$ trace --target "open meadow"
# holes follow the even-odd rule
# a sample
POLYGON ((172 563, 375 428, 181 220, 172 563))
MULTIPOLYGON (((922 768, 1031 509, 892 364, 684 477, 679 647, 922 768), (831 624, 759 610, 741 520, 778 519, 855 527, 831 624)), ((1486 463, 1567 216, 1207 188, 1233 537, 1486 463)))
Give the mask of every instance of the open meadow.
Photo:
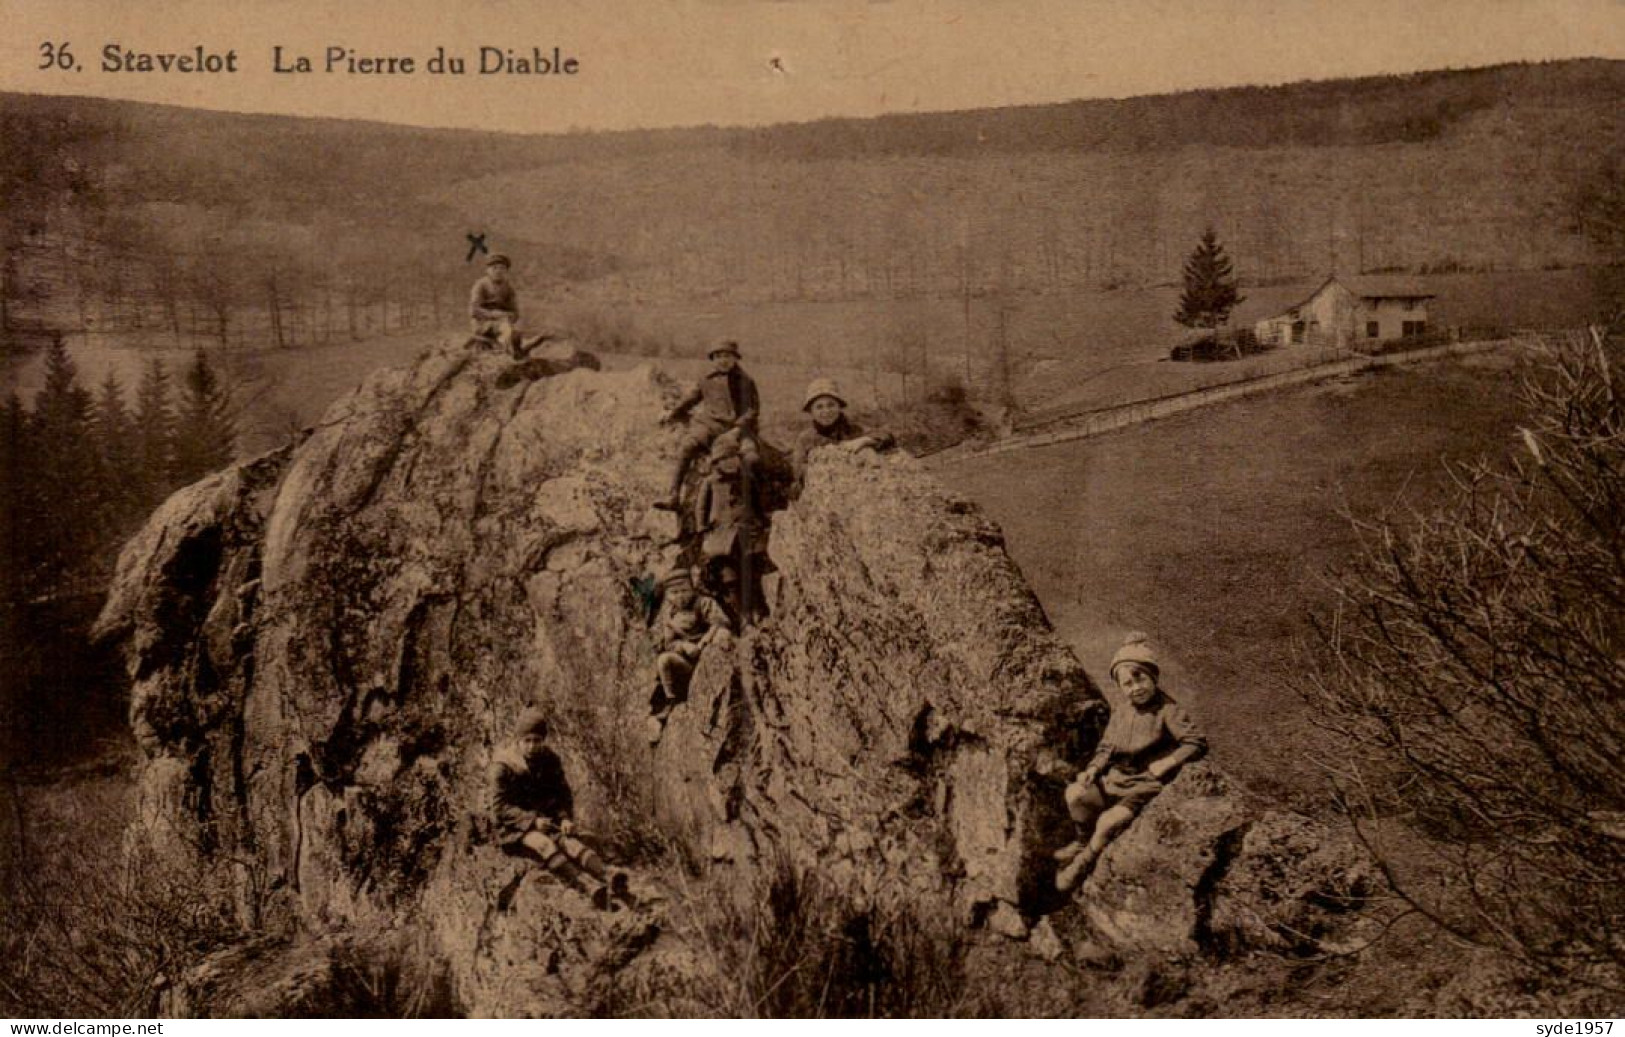
MULTIPOLYGON (((1008 398, 1021 408, 1108 406, 1191 390, 1329 359, 1329 351, 1297 347, 1227 363, 1174 363, 1167 359, 1170 346, 1188 332, 1171 319, 1180 298, 1178 286, 957 297, 762 302, 749 304, 650 302, 592 309, 630 339, 668 343, 678 355, 698 356, 706 343, 720 337, 735 337, 745 344, 747 363, 769 361, 806 368, 847 372, 851 387, 883 405, 918 398, 933 387, 956 381, 990 402, 1008 398)), ((1591 311, 1593 270, 1577 269, 1447 273, 1417 278, 1438 296, 1430 305, 1429 321, 1438 328, 1544 328, 1575 325, 1591 311)), ((1231 322, 1239 327, 1298 303, 1315 290, 1321 278, 1266 286, 1243 286, 1244 301, 1231 322)), ((559 309, 568 327, 571 305, 559 309)))
POLYGON ((1191 706, 1210 734, 1216 758, 1251 787, 1275 799, 1310 807, 1326 790, 1313 758, 1321 741, 1304 706, 1290 689, 1296 640, 1309 633, 1305 611, 1329 600, 1323 573, 1348 558, 1358 540, 1344 512, 1368 518, 1434 506, 1451 484, 1450 466, 1511 446, 1518 412, 1512 356, 1496 355, 1367 374, 1349 380, 1229 403, 1090 439, 1031 449, 1014 461, 1009 454, 944 462, 937 475, 978 502, 1005 530, 1007 545, 1054 622, 1099 684, 1106 685, 1105 663, 1128 630, 1144 630, 1164 647, 1173 693, 1191 706))

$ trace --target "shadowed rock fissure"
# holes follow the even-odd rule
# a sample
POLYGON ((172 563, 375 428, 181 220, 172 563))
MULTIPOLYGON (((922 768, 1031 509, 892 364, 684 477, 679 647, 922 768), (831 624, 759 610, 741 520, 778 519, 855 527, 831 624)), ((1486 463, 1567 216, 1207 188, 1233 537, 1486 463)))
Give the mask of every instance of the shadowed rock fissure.
POLYGON ((1212 861, 1202 873, 1193 890, 1195 909, 1192 937, 1203 954, 1214 955, 1234 950, 1215 937, 1213 926, 1214 905, 1220 885, 1239 856, 1246 837, 1251 827, 1250 822, 1224 832, 1212 844, 1212 861))

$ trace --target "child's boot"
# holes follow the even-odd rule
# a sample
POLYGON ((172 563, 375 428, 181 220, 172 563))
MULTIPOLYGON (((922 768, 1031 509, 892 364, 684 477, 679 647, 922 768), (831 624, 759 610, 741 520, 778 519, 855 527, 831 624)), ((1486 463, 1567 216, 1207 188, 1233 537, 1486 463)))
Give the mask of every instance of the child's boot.
POLYGON ((1064 864, 1074 859, 1088 845, 1089 833, 1082 824, 1075 824, 1074 839, 1054 852, 1052 856, 1059 863, 1064 864))
POLYGON ((1057 890, 1062 893, 1070 893, 1088 872, 1101 852, 1091 844, 1086 846, 1075 855, 1070 863, 1057 873, 1055 882, 1057 890))
POLYGON ((597 879, 583 873, 580 878, 583 889, 595 910, 606 911, 611 908, 611 891, 608 885, 597 879))

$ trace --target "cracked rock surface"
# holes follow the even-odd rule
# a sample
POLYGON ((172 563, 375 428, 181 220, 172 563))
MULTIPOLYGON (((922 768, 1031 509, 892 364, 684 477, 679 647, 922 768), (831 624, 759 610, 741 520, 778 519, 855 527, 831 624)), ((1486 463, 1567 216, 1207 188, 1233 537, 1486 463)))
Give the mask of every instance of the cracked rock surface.
MULTIPOLYGON (((695 868, 738 875, 787 866, 815 873, 858 903, 900 903, 1013 944, 1026 938, 1054 871, 1047 852, 1064 839, 1056 789, 1033 774, 1042 753, 1078 757, 1077 718, 1098 694, 1005 553, 998 528, 903 455, 818 453, 799 500, 772 516, 767 618, 731 643, 708 648, 656 748, 644 736, 655 646, 633 586, 672 562, 670 518, 648 507, 663 491, 678 435, 656 423, 678 388, 653 370, 573 371, 537 381, 503 379, 506 360, 447 347, 370 378, 296 444, 205 479, 170 498, 124 550, 98 629, 126 645, 132 721, 145 754, 136 827, 149 851, 190 856, 233 876, 240 915, 256 927, 280 920, 307 934, 413 928, 447 964, 460 1006, 478 1015, 583 1014, 606 974, 642 971, 654 988, 680 993, 687 955, 657 933, 672 922, 659 908, 627 916, 594 914, 575 893, 489 846, 483 813, 489 760, 527 703, 546 705, 581 829, 634 868, 657 845, 676 847, 695 868)), ((1200 766, 1173 784, 1089 879, 1087 919, 1099 938, 1131 951, 1183 955, 1204 940, 1269 940, 1285 931, 1225 902, 1226 890, 1306 892, 1240 860, 1264 837, 1218 776, 1200 766)), ((1283 830, 1268 846, 1294 846, 1284 869, 1316 854, 1313 835, 1283 830)), ((1041 957, 1058 959, 1068 927, 1044 925, 1041 957)))

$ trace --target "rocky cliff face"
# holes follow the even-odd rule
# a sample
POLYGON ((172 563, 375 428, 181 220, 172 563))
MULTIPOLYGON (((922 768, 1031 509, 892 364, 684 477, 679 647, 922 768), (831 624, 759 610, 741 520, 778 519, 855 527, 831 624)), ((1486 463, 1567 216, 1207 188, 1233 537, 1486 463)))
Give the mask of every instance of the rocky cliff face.
MULTIPOLYGON (((171 498, 123 552, 100 629, 126 643, 133 723, 146 755, 132 851, 190 858, 233 877, 244 924, 320 933, 420 932, 447 966, 461 1006, 482 1015, 601 1011, 606 983, 637 974, 645 997, 678 996, 672 976, 704 966, 672 940, 674 891, 652 862, 682 860, 688 873, 744 889, 765 873, 813 874, 834 895, 1018 937, 1047 901, 1048 851, 1061 837, 1058 788, 1035 774, 1042 759, 1079 753, 1090 732, 1078 719, 1097 693, 1005 555, 998 529, 903 456, 819 454, 801 498, 772 518, 767 618, 730 646, 709 648, 657 748, 645 740, 654 646, 633 583, 673 561, 672 518, 647 506, 661 491, 676 439, 655 421, 676 388, 650 369, 513 381, 500 358, 447 348, 371 378, 297 444, 206 479, 171 498), (533 701, 547 706, 582 828, 641 871, 635 885, 655 907, 600 916, 564 887, 487 845, 485 769, 520 711, 533 701)), ((1159 855, 1126 839, 1091 880, 1093 908, 1073 937, 1177 956, 1238 927, 1221 894, 1259 821, 1221 787, 1180 793, 1182 778, 1156 804, 1185 836, 1159 855), (1180 822, 1182 804, 1204 800, 1199 823, 1180 822)))

